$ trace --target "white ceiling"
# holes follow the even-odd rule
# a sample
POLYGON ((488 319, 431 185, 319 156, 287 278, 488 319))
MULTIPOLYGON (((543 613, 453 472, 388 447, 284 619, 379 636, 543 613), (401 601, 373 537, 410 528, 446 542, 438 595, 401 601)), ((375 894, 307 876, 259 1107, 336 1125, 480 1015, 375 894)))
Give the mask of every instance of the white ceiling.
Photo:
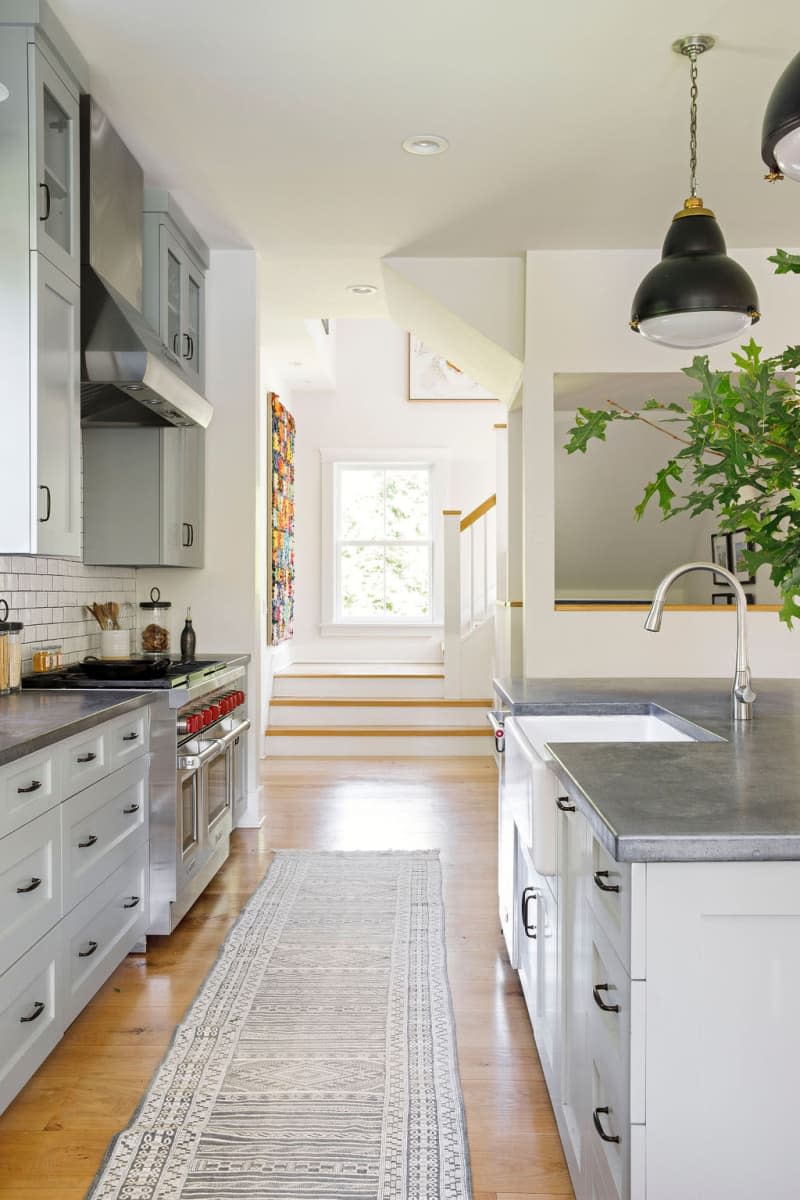
POLYGON ((730 246, 793 244, 800 228, 800 186, 764 184, 759 151, 761 114, 775 79, 800 45, 800 7, 795 0, 673 0, 667 5, 636 0, 313 0, 79 0, 51 1, 90 64, 93 91, 154 182, 168 186, 212 246, 251 245, 268 259, 370 261, 389 254, 504 255, 530 248, 656 247, 687 191, 687 63, 669 50, 672 39, 690 32, 713 33, 719 44, 700 64, 700 191, 718 214, 730 246), (452 148, 439 158, 414 158, 399 150, 404 137, 428 132, 446 135, 452 148))

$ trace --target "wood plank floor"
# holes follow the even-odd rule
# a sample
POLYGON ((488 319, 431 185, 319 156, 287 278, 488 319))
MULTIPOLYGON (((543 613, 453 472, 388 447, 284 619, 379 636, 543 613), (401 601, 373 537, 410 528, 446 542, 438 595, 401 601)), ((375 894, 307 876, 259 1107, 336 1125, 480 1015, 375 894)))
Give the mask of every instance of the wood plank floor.
POLYGON ((369 849, 441 848, 447 919, 448 956, 473 1173, 474 1200, 562 1200, 572 1192, 519 985, 507 962, 496 913, 496 769, 490 758, 414 760, 269 759, 264 768, 266 822, 260 831, 236 831, 230 860, 170 938, 149 938, 147 956, 129 956, 70 1028, 48 1060, 0 1119, 0 1196, 5 1200, 82 1200, 112 1136, 129 1121, 186 1008, 202 982, 225 935, 271 861, 270 848, 369 849))

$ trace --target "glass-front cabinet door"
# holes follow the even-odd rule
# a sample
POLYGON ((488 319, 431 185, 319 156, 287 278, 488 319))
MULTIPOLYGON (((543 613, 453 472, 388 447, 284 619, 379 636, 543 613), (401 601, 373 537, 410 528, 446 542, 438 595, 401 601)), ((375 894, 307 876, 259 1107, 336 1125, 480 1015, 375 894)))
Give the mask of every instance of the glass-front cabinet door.
POLYGON ((79 103, 39 48, 31 44, 29 48, 30 136, 30 247, 44 256, 76 283, 80 283, 78 143, 79 139, 79 103))
POLYGON ((185 271, 185 320, 183 336, 182 354, 184 365, 194 384, 202 393, 204 389, 204 280, 202 272, 196 270, 188 259, 185 271))
POLYGON ((184 267, 182 251, 166 229, 161 229, 164 242, 162 257, 161 316, 161 333, 162 339, 175 358, 181 358, 182 350, 182 333, 184 321, 184 296, 183 279, 184 267))

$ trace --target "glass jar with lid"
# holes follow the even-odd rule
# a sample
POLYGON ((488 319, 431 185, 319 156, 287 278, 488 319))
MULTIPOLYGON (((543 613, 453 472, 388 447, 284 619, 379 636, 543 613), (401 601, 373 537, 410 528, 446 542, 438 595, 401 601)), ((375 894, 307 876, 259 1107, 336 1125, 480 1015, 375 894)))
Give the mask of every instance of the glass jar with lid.
POLYGON ((9 606, 5 600, 0 600, 0 695, 20 691, 21 685, 22 633, 23 623, 9 620, 9 606))
POLYGON ((170 655, 172 646, 171 625, 171 602, 162 600, 159 587, 153 587, 150 592, 150 600, 139 604, 140 616, 139 645, 141 654, 149 657, 160 658, 170 655))

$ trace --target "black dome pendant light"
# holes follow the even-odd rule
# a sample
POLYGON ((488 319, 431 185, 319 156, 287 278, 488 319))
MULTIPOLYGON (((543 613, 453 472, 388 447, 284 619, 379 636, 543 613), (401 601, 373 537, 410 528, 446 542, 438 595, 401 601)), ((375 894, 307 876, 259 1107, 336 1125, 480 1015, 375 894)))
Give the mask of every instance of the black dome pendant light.
POLYGON ((787 66, 774 88, 765 112, 762 130, 762 157, 770 172, 766 179, 779 180, 785 176, 800 181, 800 53, 798 53, 787 66))
POLYGON ((726 244, 714 214, 697 194, 696 174, 697 152, 697 57, 714 46, 714 38, 706 35, 695 35, 677 40, 671 48, 690 59, 690 194, 681 210, 674 216, 663 245, 661 261, 642 280, 633 301, 630 324, 632 330, 655 342, 672 347, 699 349, 719 344, 736 337, 759 318, 757 292, 747 272, 726 254, 726 244))

